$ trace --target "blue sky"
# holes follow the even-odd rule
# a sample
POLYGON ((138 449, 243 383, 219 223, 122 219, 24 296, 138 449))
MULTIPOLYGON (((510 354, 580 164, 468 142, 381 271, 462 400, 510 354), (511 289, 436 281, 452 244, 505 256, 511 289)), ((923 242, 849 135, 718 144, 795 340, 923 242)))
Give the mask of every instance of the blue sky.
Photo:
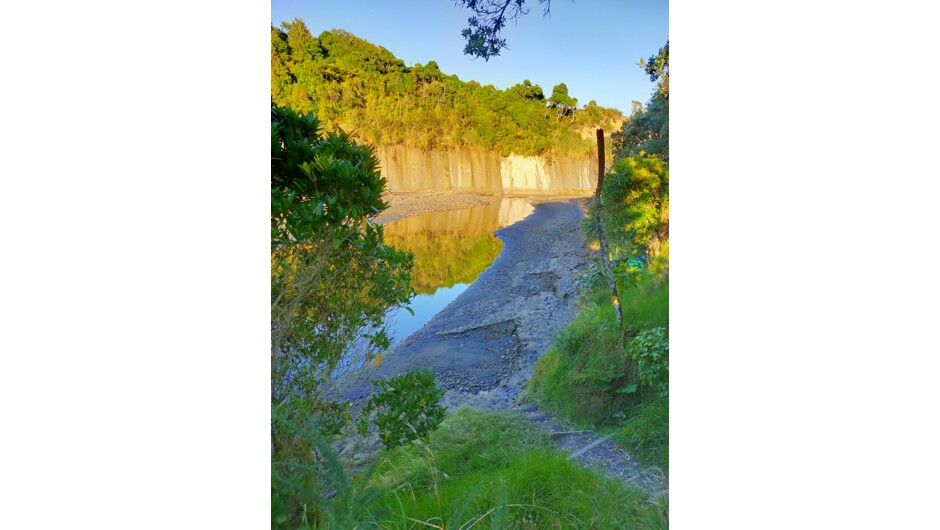
POLYGON ((271 22, 276 26, 296 18, 302 19, 314 35, 329 29, 344 29, 366 40, 386 48, 409 65, 435 60, 445 74, 455 74, 463 81, 473 80, 503 89, 527 79, 542 86, 547 96, 555 85, 563 81, 581 106, 593 99, 601 105, 629 112, 633 100, 647 102, 654 85, 635 64, 639 58, 652 56, 665 43, 668 32, 668 0, 551 0, 551 17, 542 17, 542 6, 535 0, 528 0, 530 13, 509 24, 504 32, 509 48, 488 62, 463 55, 464 40, 459 33, 466 25, 470 12, 457 6, 450 0, 416 0, 405 2, 385 0, 272 0, 271 22))

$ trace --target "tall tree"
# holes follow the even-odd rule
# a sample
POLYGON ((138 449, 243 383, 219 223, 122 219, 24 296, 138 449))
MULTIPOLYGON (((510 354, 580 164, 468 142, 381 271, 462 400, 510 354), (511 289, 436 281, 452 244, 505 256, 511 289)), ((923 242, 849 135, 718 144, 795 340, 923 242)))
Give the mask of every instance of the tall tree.
POLYGON ((569 108, 573 108, 577 106, 577 99, 569 96, 567 87, 565 83, 561 83, 554 86, 553 89, 552 94, 549 100, 553 105, 569 108))
POLYGON ((645 107, 637 102, 634 102, 632 114, 620 131, 612 135, 616 150, 626 156, 631 156, 642 152, 660 157, 668 162, 669 155, 669 46, 668 40, 661 49, 647 60, 641 60, 636 64, 649 75, 651 81, 657 82, 656 89, 645 107))
POLYGON ((667 38, 666 44, 659 50, 657 54, 650 57, 644 65, 642 58, 638 63, 650 77, 651 82, 657 82, 658 93, 668 98, 669 84, 669 42, 667 38))

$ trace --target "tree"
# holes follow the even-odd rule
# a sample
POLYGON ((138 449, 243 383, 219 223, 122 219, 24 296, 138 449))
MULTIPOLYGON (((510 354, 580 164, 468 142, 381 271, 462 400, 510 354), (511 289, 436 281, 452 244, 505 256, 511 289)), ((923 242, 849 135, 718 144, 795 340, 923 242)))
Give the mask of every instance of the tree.
POLYGON ((560 106, 566 108, 573 108, 577 106, 577 99, 569 96, 567 87, 564 82, 554 86, 551 97, 548 100, 555 106, 560 106))
POLYGON ((541 101, 545 99, 545 96, 542 88, 538 85, 534 85, 527 79, 521 84, 517 84, 510 88, 508 91, 524 99, 533 99, 541 101))
POLYGON ((385 183, 371 147, 353 143, 345 133, 321 134, 319 121, 311 115, 302 116, 287 108, 272 105, 271 218, 271 334, 272 404, 300 412, 311 413, 325 435, 335 434, 345 421, 346 406, 328 397, 338 370, 352 369, 363 356, 369 358, 390 345, 383 321, 387 308, 408 302, 411 296, 410 275, 413 257, 384 244, 381 227, 370 224, 366 218, 386 207, 380 196, 385 183))
POLYGON ((650 81, 658 81, 655 92, 645 107, 634 101, 632 114, 620 131, 613 134, 615 149, 626 157, 642 153, 658 156, 667 162, 669 158, 669 107, 668 88, 669 58, 667 41, 664 47, 646 61, 640 60, 637 65, 650 75, 650 81))
POLYGON ((668 99, 669 69, 669 41, 667 40, 666 44, 659 50, 657 54, 650 57, 644 65, 642 58, 638 63, 650 77, 651 82, 658 82, 657 87, 659 93, 668 99))
POLYGON ((288 29, 297 35, 295 39, 315 52, 296 63, 288 32, 272 27, 272 99, 277 105, 288 106, 301 113, 313 112, 326 130, 348 129, 356 140, 379 145, 396 144, 419 148, 475 148, 529 156, 541 155, 551 150, 554 154, 580 157, 594 152, 591 143, 577 132, 590 127, 618 128, 623 117, 619 111, 598 107, 585 110, 574 108, 575 100, 562 98, 569 107, 545 104, 550 92, 527 80, 501 91, 493 87, 465 81, 441 71, 434 60, 409 67, 387 50, 345 32, 335 31, 323 32, 312 40, 306 39, 295 21, 288 29))
MULTIPOLYGON (((407 303, 413 294, 410 281, 413 256, 385 244, 382 227, 368 223, 368 217, 386 208, 381 196, 385 183, 371 146, 358 144, 343 132, 323 134, 317 119, 271 103, 271 373, 272 527, 299 528, 304 521, 320 528, 330 505, 323 495, 324 491, 348 488, 349 481, 329 440, 353 425, 349 404, 338 400, 335 385, 346 370, 354 370, 369 359, 378 364, 381 351, 391 346, 384 322, 388 308, 407 303)), ((370 422, 387 430, 383 441, 390 446, 401 445, 419 437, 426 437, 443 419, 444 409, 438 403, 444 392, 436 387, 433 372, 406 373, 379 384, 385 388, 372 394, 358 421, 360 432, 365 432, 370 422)))
POLYGON ((282 25, 287 34, 287 41, 293 53, 293 60, 298 63, 316 56, 318 53, 318 43, 304 23, 301 19, 295 18, 292 23, 283 22, 282 25))
MULTIPOLYGON (((492 57, 499 55, 502 49, 506 48, 506 40, 501 37, 501 32, 507 21, 516 19, 528 13, 525 5, 527 0, 455 0, 456 5, 473 10, 474 15, 468 19, 468 27, 462 30, 461 34, 467 41, 464 50, 465 54, 482 58, 487 61, 492 57)), ((540 4, 544 4, 543 16, 550 14, 550 0, 537 0, 540 4)))

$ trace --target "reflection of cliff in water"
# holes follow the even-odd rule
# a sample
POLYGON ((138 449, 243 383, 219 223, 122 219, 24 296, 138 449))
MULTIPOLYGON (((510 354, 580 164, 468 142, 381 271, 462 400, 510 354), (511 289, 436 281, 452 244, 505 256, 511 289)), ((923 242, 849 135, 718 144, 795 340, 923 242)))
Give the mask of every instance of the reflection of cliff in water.
POLYGON ((522 219, 533 211, 533 207, 523 199, 505 198, 492 204, 466 209, 432 213, 391 222, 384 226, 386 244, 415 253, 415 265, 412 275, 412 284, 418 294, 430 294, 440 287, 451 287, 457 284, 469 284, 492 263, 501 250, 502 242, 493 235, 493 231, 522 219))

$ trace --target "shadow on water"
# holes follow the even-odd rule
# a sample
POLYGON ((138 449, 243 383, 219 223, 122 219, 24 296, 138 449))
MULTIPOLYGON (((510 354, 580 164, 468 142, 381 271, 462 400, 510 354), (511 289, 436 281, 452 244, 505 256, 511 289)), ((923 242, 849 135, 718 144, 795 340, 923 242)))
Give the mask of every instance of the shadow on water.
POLYGON ((465 209, 432 213, 391 222, 384 225, 385 240, 388 244, 415 254, 415 265, 412 274, 412 284, 417 294, 411 304, 414 316, 402 309, 390 311, 388 319, 390 336, 394 345, 419 329, 448 304, 459 296, 498 256, 502 248, 502 242, 492 233, 500 228, 510 225, 528 216, 535 209, 523 198, 502 198, 499 202, 465 209))

